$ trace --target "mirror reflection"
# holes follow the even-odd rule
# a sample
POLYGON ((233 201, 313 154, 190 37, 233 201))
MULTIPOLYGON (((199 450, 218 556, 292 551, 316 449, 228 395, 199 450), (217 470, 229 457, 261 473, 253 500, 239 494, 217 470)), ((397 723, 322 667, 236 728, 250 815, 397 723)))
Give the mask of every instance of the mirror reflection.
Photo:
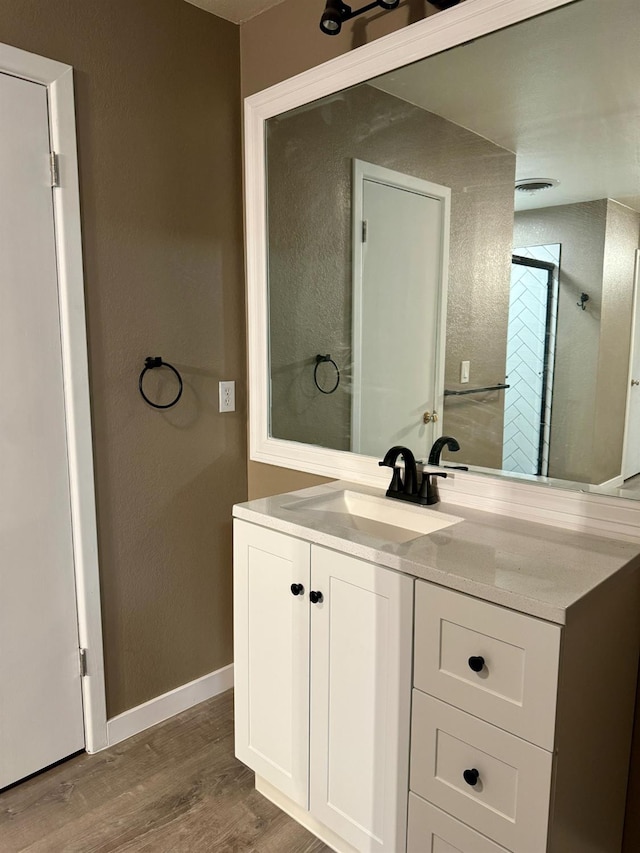
POLYGON ((404 444, 425 460, 434 439, 443 433, 457 437, 461 449, 450 462, 526 478, 618 489, 627 497, 640 497, 640 324, 634 322, 640 219, 640 54, 637 48, 640 13, 635 0, 581 1, 406 67, 267 121, 267 163, 272 437, 381 457, 392 444, 404 444))

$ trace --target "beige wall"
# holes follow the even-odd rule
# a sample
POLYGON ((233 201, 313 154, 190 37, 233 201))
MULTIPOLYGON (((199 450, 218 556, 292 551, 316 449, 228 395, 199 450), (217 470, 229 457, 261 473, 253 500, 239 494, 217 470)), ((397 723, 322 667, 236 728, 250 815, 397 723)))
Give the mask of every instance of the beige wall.
POLYGON ((382 10, 373 11, 344 24, 339 36, 327 36, 320 31, 319 22, 324 5, 322 0, 286 0, 241 25, 242 77, 243 96, 247 96, 352 50, 436 13, 435 7, 425 0, 405 0, 392 13, 382 10))
MULTIPOLYGON (((268 169, 269 275, 272 379, 272 436, 346 451, 351 447, 352 273, 352 165, 355 158, 451 188, 451 212, 445 385, 458 386, 461 360, 470 360, 474 384, 482 386, 504 381, 513 221, 514 154, 461 127, 373 87, 364 84, 320 101, 315 107, 295 111, 268 122, 268 169), (340 366, 342 382, 334 394, 322 395, 313 386, 314 353, 330 353, 340 366)), ((456 436, 461 446, 456 462, 501 468, 504 395, 494 394, 478 398, 449 398, 442 416, 444 433, 456 436)), ((416 456, 425 456, 429 448, 413 447, 416 456)), ((396 343, 411 350, 411 340, 396 343)))
POLYGON ((4 0, 0 5, 0 41, 74 66, 82 215, 108 710, 110 717, 232 661, 231 620, 231 504, 246 497, 244 375, 245 367, 241 221, 239 29, 181 0, 4 0), (185 392, 177 407, 164 413, 146 407, 136 385, 145 356, 159 354, 176 365, 184 376, 185 392), (240 380, 238 412, 220 417, 215 410, 219 378, 240 380))
POLYGON ((621 474, 631 339, 631 322, 633 306, 633 288, 636 250, 640 244, 640 213, 608 199, 603 271, 602 306, 600 325, 600 343, 598 355, 595 414, 593 436, 594 473, 602 483, 621 474))

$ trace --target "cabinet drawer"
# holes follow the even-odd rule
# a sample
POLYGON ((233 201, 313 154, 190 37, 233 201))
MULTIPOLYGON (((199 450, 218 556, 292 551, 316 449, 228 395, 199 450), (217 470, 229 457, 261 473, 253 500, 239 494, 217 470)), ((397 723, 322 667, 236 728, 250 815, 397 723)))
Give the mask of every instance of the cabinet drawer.
POLYGON ((522 853, 539 853, 546 849, 552 760, 552 754, 414 689, 413 694, 410 789, 507 848, 522 853), (477 776, 475 784, 468 782, 477 776))
POLYGON ((410 793, 409 800, 407 853, 509 853, 505 849, 479 834, 469 827, 456 820, 416 795, 410 793))
POLYGON ((549 750, 553 748, 561 628, 555 625, 424 582, 416 582, 414 686, 549 750))

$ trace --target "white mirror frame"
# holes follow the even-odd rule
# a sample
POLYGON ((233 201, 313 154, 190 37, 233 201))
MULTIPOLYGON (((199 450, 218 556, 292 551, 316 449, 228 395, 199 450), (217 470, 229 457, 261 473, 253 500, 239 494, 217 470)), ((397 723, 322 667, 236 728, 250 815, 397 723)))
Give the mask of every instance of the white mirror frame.
MULTIPOLYGON (((265 122, 270 118, 385 73, 569 3, 574 0, 465 0, 465 2, 332 60, 245 99, 244 117, 245 149, 246 249, 249 395, 249 446, 250 460, 328 477, 385 488, 389 477, 387 469, 380 469, 376 458, 270 437, 268 262, 266 219, 266 167, 265 122)), ((458 504, 571 529, 581 530, 640 542, 640 501, 580 491, 583 486, 552 488, 548 484, 470 473, 451 473, 441 487, 443 497, 458 504)))

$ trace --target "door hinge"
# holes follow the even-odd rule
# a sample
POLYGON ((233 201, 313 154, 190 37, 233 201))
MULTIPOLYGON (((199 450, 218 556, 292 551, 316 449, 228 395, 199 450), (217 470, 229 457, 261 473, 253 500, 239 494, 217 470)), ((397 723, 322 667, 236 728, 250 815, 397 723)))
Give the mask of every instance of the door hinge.
POLYGON ((52 188, 56 188, 60 186, 59 167, 59 155, 55 152, 51 151, 50 154, 50 162, 51 180, 51 184, 52 188))
POLYGON ((79 651, 80 673, 81 677, 85 677, 88 673, 87 666, 87 650, 83 648, 80 648, 79 651))
POLYGON ((362 242, 365 243, 367 242, 367 238, 368 224, 367 220, 363 220, 362 223, 362 242))

